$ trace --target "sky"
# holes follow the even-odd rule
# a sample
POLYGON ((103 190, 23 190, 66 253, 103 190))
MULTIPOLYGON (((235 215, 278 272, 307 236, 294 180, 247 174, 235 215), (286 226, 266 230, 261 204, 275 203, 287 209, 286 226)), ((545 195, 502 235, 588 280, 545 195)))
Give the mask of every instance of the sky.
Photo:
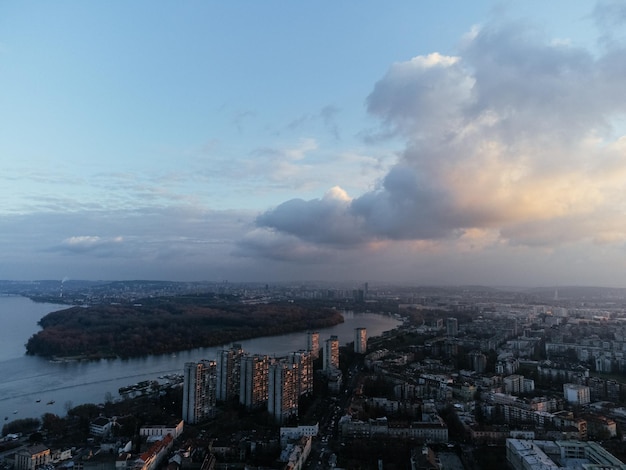
POLYGON ((626 286, 626 3, 617 0, 435 1, 354 2, 218 1, 48 2, 0 2, 0 279, 51 279, 299 282, 308 281, 400 282, 427 285, 557 286, 562 285, 626 286))

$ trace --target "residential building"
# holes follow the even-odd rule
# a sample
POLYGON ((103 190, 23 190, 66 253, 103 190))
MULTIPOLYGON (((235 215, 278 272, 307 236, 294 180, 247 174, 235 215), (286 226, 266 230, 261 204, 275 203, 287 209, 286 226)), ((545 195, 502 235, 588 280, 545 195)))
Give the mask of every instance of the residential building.
POLYGON ((160 440, 156 442, 145 452, 141 454, 139 458, 135 461, 134 470, 155 470, 167 456, 173 445, 174 441, 172 435, 166 435, 160 440))
POLYGON ((254 355, 246 355, 241 358, 241 375, 239 400, 242 405, 249 409, 258 408, 267 404, 268 398, 268 377, 270 360, 268 356, 256 354, 254 355))
POLYGON ((108 435, 110 433, 113 422, 110 419, 103 416, 99 416, 99 417, 90 422, 89 430, 91 435, 99 437, 103 437, 108 435))
POLYGON ((339 368, 339 341, 337 336, 334 335, 325 341, 324 347, 323 360, 323 370, 328 371, 339 368))
POLYGON ((505 393, 515 395, 520 393, 523 389, 523 382, 524 378, 522 375, 514 374, 503 378, 503 382, 504 388, 505 393))
POLYGON ((49 447, 42 445, 33 445, 35 446, 30 446, 18 451, 15 456, 15 470, 34 470, 39 467, 50 463, 51 459, 51 453, 49 447))
POLYGON ((567 469, 596 468, 604 470, 626 470, 626 465, 597 443, 572 440, 568 441, 549 441, 514 439, 506 439, 506 459, 511 469, 518 470, 560 470, 567 469))
POLYGON ((313 425, 301 425, 293 427, 280 427, 280 437, 281 445, 284 445, 288 441, 293 440, 297 440, 303 437, 314 437, 318 435, 319 431, 319 424, 317 423, 313 425))
POLYGON ((184 428, 184 421, 181 420, 170 425, 150 425, 142 426, 139 432, 140 436, 147 436, 145 437, 158 436, 163 437, 169 434, 175 439, 179 437, 182 433, 184 428))
POLYGON ((337 394, 341 392, 343 381, 343 375, 340 369, 332 368, 326 372, 328 381, 328 391, 332 394, 337 394))
POLYGON ((292 363, 298 365, 299 382, 299 395, 313 394, 314 373, 313 372, 313 361, 312 352, 302 350, 300 351, 290 353, 287 358, 292 363))
POLYGON ((365 354, 367 351, 367 332, 366 328, 355 328, 354 347, 354 352, 358 354, 365 354))
POLYGON ((185 363, 184 372, 183 397, 183 409, 182 414, 183 420, 189 424, 193 424, 198 423, 214 416, 216 411, 216 376, 217 366, 215 361, 206 360, 202 360, 196 363, 192 362, 185 363))
POLYGON ((590 403, 590 390, 588 386, 569 383, 563 385, 564 398, 570 403, 578 405, 584 405, 590 403))
POLYGON ((458 322, 457 318, 451 317, 446 319, 446 334, 449 336, 456 336, 458 333, 458 322))
POLYGON ((231 348, 222 350, 218 352, 217 361, 217 401, 226 401, 231 400, 238 396, 240 391, 240 367, 241 357, 245 354, 240 344, 234 344, 231 348))
POLYGON ((319 332, 313 332, 309 331, 307 334, 307 349, 312 355, 313 359, 317 359, 319 356, 320 347, 319 340, 319 332))
POLYGON ((448 442, 448 428, 444 421, 437 415, 424 414, 422 421, 416 421, 409 423, 401 423, 389 422, 386 417, 374 419, 370 419, 366 421, 355 420, 349 416, 345 416, 340 419, 339 425, 342 437, 351 438, 373 438, 382 436, 399 438, 416 439, 426 442, 448 442))
POLYGON ((290 419, 298 416, 299 382, 298 364, 290 363, 286 361, 279 361, 269 365, 268 392, 268 412, 273 418, 275 423, 280 424, 284 424, 290 419))
POLYGON ((486 369, 487 363, 487 357, 482 352, 478 351, 473 351, 469 353, 469 358, 471 370, 480 373, 484 373, 486 369))
POLYGON ((311 437, 302 437, 297 443, 288 443, 282 450, 277 460, 280 462, 285 464, 282 468, 290 470, 300 470, 304 468, 308 457, 311 451, 312 443, 311 437))

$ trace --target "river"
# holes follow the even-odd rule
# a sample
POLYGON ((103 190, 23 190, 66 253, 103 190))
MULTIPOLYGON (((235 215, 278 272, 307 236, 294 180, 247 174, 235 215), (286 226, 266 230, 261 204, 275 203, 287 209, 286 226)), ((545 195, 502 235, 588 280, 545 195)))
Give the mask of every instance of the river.
MULTIPOLYGON (((145 380, 152 380, 162 375, 175 373, 182 374, 184 363, 204 359, 215 360, 220 347, 200 348, 167 355, 152 355, 129 359, 106 359, 95 361, 52 362, 44 358, 25 355, 25 344, 30 336, 40 330, 37 322, 48 313, 62 309, 61 305, 35 303, 25 297, 0 297, 0 402, 0 423, 22 418, 38 418, 46 412, 65 415, 68 407, 86 403, 103 403, 107 394, 119 399, 118 388, 145 380)), ((324 340, 335 334, 343 345, 354 340, 354 328, 366 327, 368 337, 379 336, 384 331, 393 329, 400 324, 399 320, 389 316, 372 313, 348 313, 344 314, 344 323, 332 327, 319 329, 321 347, 324 340)), ((282 356, 306 347, 306 331, 240 341, 245 352, 282 356)))

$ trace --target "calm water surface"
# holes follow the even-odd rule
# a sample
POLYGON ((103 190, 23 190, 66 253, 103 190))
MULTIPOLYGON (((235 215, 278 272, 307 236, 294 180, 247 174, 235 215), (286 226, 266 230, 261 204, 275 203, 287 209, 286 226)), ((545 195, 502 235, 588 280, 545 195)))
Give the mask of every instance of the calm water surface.
MULTIPOLYGON (((55 363, 43 358, 25 355, 25 344, 30 336, 40 330, 37 321, 48 313, 64 307, 58 305, 34 303, 30 299, 19 297, 0 297, 0 383, 0 421, 31 417, 39 417, 47 412, 64 415, 67 407, 87 403, 103 403, 107 393, 118 399, 118 388, 144 380, 155 379, 159 376, 172 373, 182 374, 184 363, 201 359, 216 359, 217 351, 222 347, 201 348, 168 355, 148 356, 130 359, 112 359, 84 362, 69 362, 55 363)), ((345 313, 344 323, 328 328, 320 329, 320 343, 332 335, 337 335, 342 345, 354 340, 354 328, 366 327, 369 338, 400 325, 396 318, 372 313, 345 313)), ((240 341, 246 352, 281 356, 293 351, 306 348, 306 332, 300 332, 240 341)))

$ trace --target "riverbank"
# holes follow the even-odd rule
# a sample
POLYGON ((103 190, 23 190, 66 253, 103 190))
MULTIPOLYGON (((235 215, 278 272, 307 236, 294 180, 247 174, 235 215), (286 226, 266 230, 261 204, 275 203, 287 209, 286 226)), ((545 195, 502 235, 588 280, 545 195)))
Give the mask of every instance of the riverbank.
POLYGON ((343 317, 339 311, 328 308, 315 309, 294 303, 280 303, 257 305, 232 304, 218 307, 178 302, 169 299, 160 303, 154 302, 150 305, 104 305, 89 307, 74 307, 50 313, 38 322, 44 329, 31 336, 26 345, 27 354, 45 357, 56 361, 93 360, 118 357, 123 358, 139 357, 154 354, 168 354, 200 347, 211 347, 242 340, 329 327, 343 322, 343 317))
MULTIPOLYGON (((39 331, 38 320, 58 306, 38 304, 26 298, 0 297, 0 320, 4 323, 0 333, 0 369, 3 373, 3 379, 0 383, 0 417, 8 416, 13 419, 34 417, 38 418, 47 413, 64 415, 68 407, 89 403, 105 403, 107 395, 117 396, 120 388, 147 380, 155 380, 160 376, 183 373, 185 362, 195 362, 202 359, 215 360, 219 351, 232 343, 225 343, 211 348, 198 348, 167 354, 151 355, 125 359, 119 358, 90 361, 51 362, 48 358, 24 355, 24 339, 39 331), (52 405, 46 404, 54 400, 52 405)), ((382 335, 384 331, 392 330, 402 323, 391 316, 374 313, 358 313, 342 311, 343 322, 330 327, 317 329, 320 335, 320 343, 331 336, 337 336, 341 346, 353 341, 355 328, 367 328, 368 339, 382 335)), ((239 341, 245 351, 251 354, 263 354, 275 357, 280 357, 307 347, 306 333, 302 332, 293 332, 277 336, 261 337, 239 341)))

